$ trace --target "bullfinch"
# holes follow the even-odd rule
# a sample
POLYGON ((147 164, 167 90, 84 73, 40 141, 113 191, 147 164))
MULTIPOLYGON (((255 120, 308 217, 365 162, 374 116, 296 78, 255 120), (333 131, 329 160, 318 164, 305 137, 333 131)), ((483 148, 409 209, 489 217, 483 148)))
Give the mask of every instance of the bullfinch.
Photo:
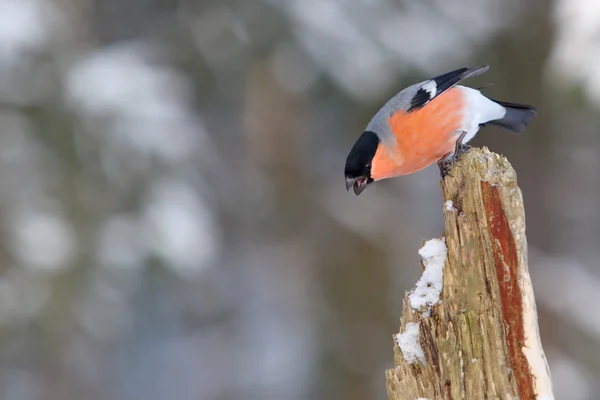
POLYGON ((532 106, 497 101, 485 96, 477 89, 457 85, 461 80, 479 75, 488 70, 488 65, 472 68, 461 68, 413 85, 399 92, 381 108, 371 120, 349 153, 345 166, 346 190, 352 188, 357 197, 373 182, 388 178, 411 174, 437 162, 443 178, 448 174, 452 163, 469 147, 467 143, 474 137, 481 126, 494 125, 516 134, 523 132, 527 124, 536 114, 536 109, 532 106))

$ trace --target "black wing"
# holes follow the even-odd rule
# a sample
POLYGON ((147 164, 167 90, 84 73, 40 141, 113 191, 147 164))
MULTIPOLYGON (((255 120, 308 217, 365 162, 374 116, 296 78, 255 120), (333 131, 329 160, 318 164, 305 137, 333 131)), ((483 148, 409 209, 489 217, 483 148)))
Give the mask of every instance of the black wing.
POLYGON ((409 112, 422 107, 433 99, 454 86, 464 79, 482 74, 489 69, 488 65, 472 68, 462 68, 440 75, 422 83, 422 87, 419 88, 411 100, 411 104, 408 110, 409 112))

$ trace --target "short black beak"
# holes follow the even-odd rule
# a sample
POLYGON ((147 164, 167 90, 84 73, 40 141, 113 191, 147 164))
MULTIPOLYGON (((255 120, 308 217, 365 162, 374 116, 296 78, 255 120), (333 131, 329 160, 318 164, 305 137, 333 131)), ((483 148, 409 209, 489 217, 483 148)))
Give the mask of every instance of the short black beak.
POLYGON ((354 192, 356 196, 360 195, 366 188, 368 185, 367 179, 366 179, 362 177, 355 178, 357 177, 346 177, 346 189, 348 190, 352 187, 354 192))

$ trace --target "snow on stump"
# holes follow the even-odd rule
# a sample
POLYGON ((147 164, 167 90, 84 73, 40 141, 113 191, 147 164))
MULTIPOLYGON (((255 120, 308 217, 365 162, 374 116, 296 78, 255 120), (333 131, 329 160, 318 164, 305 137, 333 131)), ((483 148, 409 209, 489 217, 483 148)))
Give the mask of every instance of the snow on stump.
POLYGON ((426 242, 420 251, 424 272, 415 289, 405 295, 400 332, 394 339, 395 368, 386 371, 388 397, 392 400, 436 399, 492 399, 549 400, 554 399, 548 366, 539 336, 534 295, 528 270, 524 212, 521 192, 517 185, 516 174, 507 160, 487 150, 473 148, 452 168, 451 174, 442 181, 444 200, 442 207, 445 223, 444 237, 426 242))

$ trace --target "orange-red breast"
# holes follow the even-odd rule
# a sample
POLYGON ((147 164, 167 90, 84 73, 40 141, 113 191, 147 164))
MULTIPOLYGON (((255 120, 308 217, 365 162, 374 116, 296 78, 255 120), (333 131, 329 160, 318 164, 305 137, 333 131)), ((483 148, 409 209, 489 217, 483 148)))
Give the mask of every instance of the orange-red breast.
POLYGON ((474 68, 462 68, 410 86, 397 94, 382 107, 372 119, 349 153, 345 167, 346 187, 348 191, 352 187, 356 195, 362 193, 369 184, 378 180, 410 174, 437 162, 444 176, 450 163, 455 159, 455 154, 467 148, 466 143, 473 138, 481 126, 489 124, 498 126, 513 133, 522 133, 530 119, 536 115, 536 109, 530 106, 496 101, 483 95, 479 90, 457 85, 463 79, 479 75, 489 69, 488 65, 474 68))

